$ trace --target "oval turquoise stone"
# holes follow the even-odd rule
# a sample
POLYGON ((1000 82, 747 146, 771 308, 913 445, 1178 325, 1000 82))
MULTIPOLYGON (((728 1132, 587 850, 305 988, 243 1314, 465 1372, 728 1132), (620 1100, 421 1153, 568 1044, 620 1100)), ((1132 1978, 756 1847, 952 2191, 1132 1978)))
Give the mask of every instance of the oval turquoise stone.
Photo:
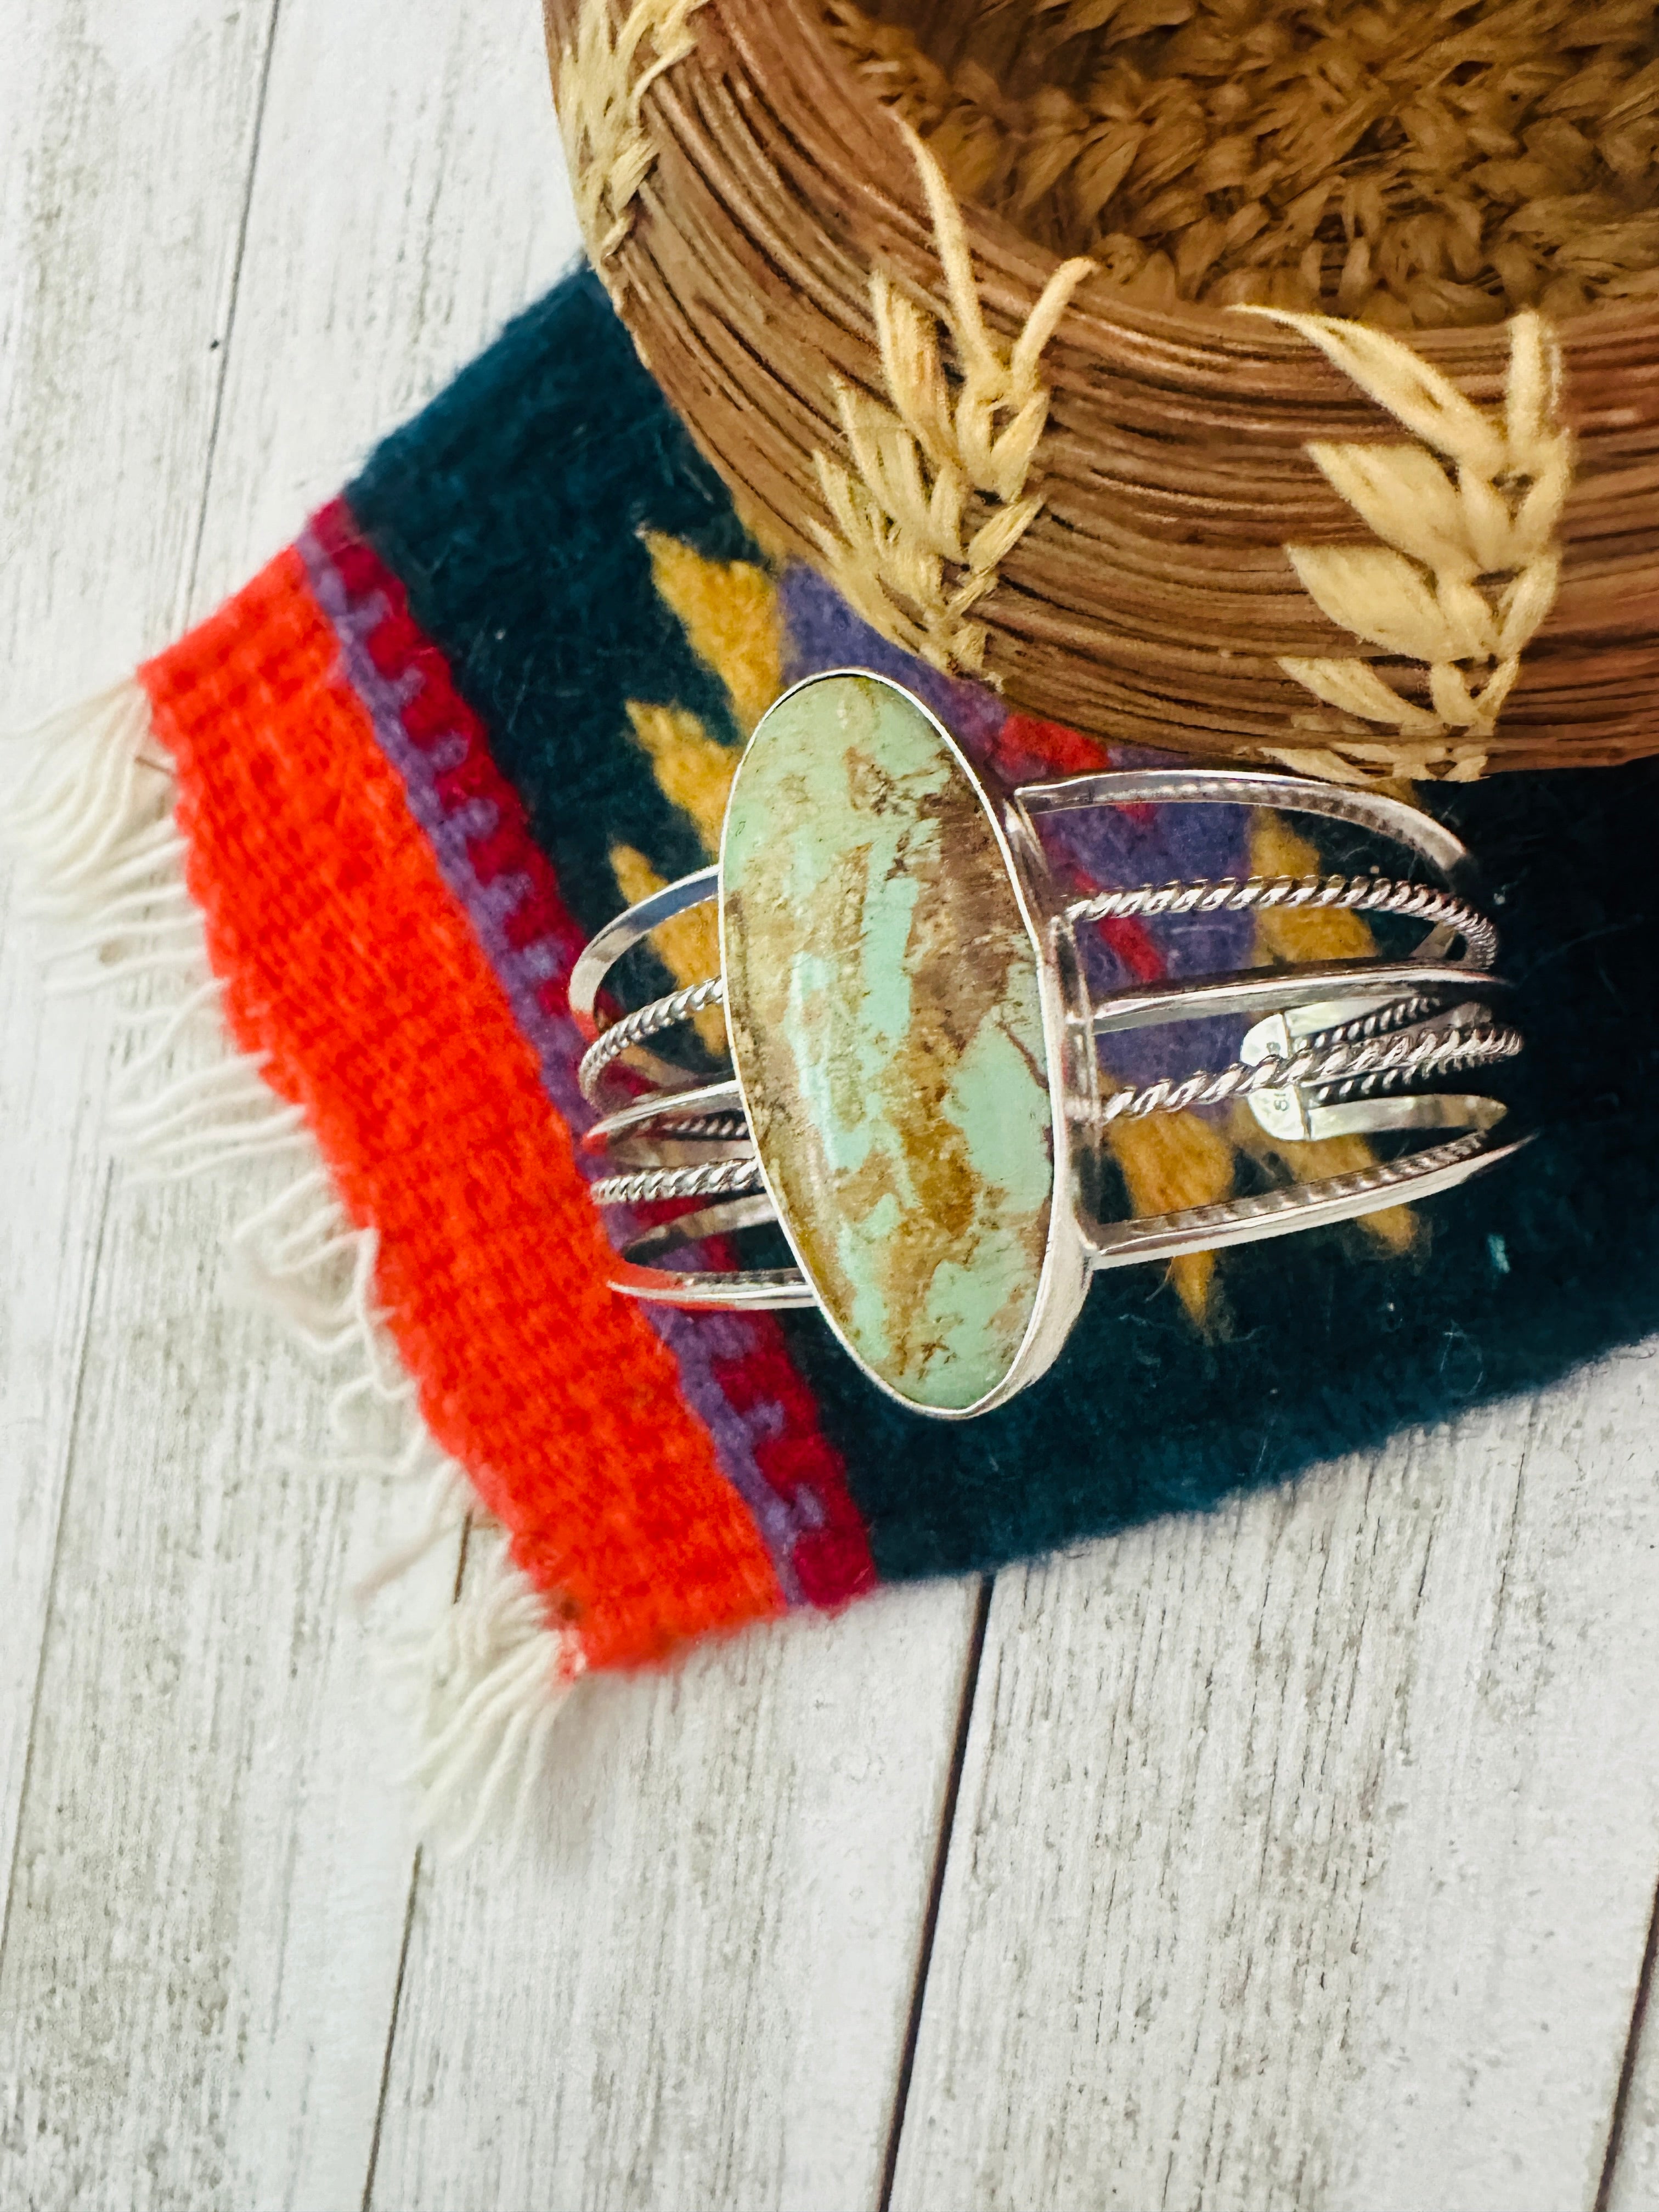
POLYGON ((786 696, 762 719, 738 769, 728 804, 721 854, 721 921, 729 1032, 762 1162, 801 1263, 844 1342, 869 1370, 905 1400, 940 1411, 964 1411, 996 1390, 1014 1364, 1040 1294, 1054 1192, 1052 1121, 1036 951, 981 792, 918 702, 878 678, 842 674, 817 679, 786 696))

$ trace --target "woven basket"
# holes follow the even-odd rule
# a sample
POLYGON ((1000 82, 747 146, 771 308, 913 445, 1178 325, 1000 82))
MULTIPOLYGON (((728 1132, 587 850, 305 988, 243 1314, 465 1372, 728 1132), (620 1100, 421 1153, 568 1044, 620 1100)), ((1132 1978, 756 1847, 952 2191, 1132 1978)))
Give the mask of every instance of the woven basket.
POLYGON ((1497 768, 1611 763, 1658 749, 1659 605, 1659 182, 1652 159, 1659 47, 1651 8, 1569 9, 1564 0, 1277 8, 1272 0, 887 0, 878 24, 839 0, 547 0, 556 93, 590 250, 642 354, 764 544, 823 568, 868 620, 937 665, 995 684, 1017 707, 1111 739, 1340 775, 1472 778, 1497 768))

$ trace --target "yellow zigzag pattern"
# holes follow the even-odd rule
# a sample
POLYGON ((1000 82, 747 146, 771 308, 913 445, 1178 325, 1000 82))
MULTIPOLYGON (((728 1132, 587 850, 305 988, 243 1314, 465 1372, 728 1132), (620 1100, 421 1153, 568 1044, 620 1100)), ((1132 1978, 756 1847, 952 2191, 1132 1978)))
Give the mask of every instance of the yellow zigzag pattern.
POLYGON ((750 562, 714 562, 672 537, 648 532, 643 535, 659 594, 681 621, 695 653, 725 683, 738 727, 745 738, 782 687, 782 628, 775 584, 768 571, 750 562))
MULTIPOLYGON (((1358 915, 1336 908, 1294 911, 1268 908, 1259 913, 1255 941, 1257 959, 1289 964, 1370 957, 1376 950, 1373 933, 1358 915)), ((1246 1106, 1236 1107, 1232 1125, 1236 1142, 1255 1155, 1275 1152, 1299 1181, 1307 1182, 1355 1170, 1373 1162, 1373 1151, 1363 1137, 1345 1137, 1300 1143, 1269 1140, 1246 1106)), ((1276 815, 1264 811, 1256 813, 1252 827, 1251 872, 1261 875, 1317 875, 1324 866, 1316 848, 1276 815)), ((1403 1252, 1414 1242, 1419 1229, 1411 1208, 1400 1206, 1361 1217, 1360 1225, 1390 1252, 1403 1252)))
MULTIPOLYGON (((658 593, 680 620, 695 653, 725 684, 735 720, 745 737, 781 687, 782 637, 776 590, 770 574, 752 562, 714 562, 671 536, 644 532, 658 593)), ((690 817, 709 857, 717 852, 726 801, 739 753, 709 735, 696 714, 686 709, 629 701, 628 710, 636 738, 648 754, 664 796, 690 817)), ((705 906, 675 918, 655 932, 655 947, 678 983, 690 983, 719 972, 719 951, 715 911, 705 906)), ((629 904, 662 887, 664 880, 644 854, 621 843, 610 854, 622 898, 629 904)), ((722 1049, 725 1034, 721 1009, 710 1006, 696 1017, 699 1035, 712 1052, 722 1049)))
MULTIPOLYGON (((1108 1146, 1122 1176, 1132 1212, 1141 1217, 1218 1201, 1232 1194, 1235 1176, 1235 1149, 1222 1130, 1197 1113, 1185 1111, 1172 1115, 1152 1115, 1140 1120, 1121 1120, 1108 1126, 1108 1146)), ((1169 1278, 1194 1322, 1201 1325, 1207 1318, 1217 1264, 1216 1253, 1200 1252, 1181 1255, 1170 1261, 1169 1278)))

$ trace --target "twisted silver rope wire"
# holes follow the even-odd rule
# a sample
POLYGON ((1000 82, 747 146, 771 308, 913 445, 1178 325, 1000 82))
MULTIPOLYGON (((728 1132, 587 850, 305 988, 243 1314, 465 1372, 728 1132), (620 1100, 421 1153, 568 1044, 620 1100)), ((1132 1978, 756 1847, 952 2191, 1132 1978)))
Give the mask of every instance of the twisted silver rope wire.
POLYGON ((1217 1073, 1201 1070, 1178 1081, 1169 1079, 1112 1094, 1097 1109, 1101 1124, 1222 1103, 1261 1091, 1299 1086, 1312 1090, 1340 1085, 1345 1097, 1389 1088, 1431 1074, 1497 1062, 1515 1057, 1523 1048, 1516 1030, 1495 1024, 1340 1043, 1321 1048, 1310 1044, 1292 1055, 1267 1054, 1254 1064, 1237 1060, 1217 1073))
POLYGON ((763 1186, 758 1161, 753 1158, 685 1167, 653 1170, 601 1179, 591 1186, 590 1194, 596 1204, 602 1206, 633 1206, 684 1198, 735 1194, 758 1189, 763 1186))
POLYGON ((1303 1041, 1308 1048, 1317 1050, 1339 1043, 1368 1040, 1419 1024, 1424 1018, 1437 1012, 1443 1002, 1430 997, 1415 995, 1397 999, 1352 1020, 1317 1031, 1303 1041))
POLYGON ((728 1141, 745 1138, 750 1134, 747 1117, 740 1113, 675 1116, 665 1109, 662 1115, 653 1121, 649 1129, 652 1138, 669 1138, 681 1141, 707 1140, 728 1141))
POLYGON ((1193 915, 1275 908, 1387 914, 1451 926, 1465 939, 1474 964, 1489 968, 1496 954, 1498 935, 1492 921, 1466 902, 1433 886, 1381 877, 1334 874, 1329 876, 1204 879, 1105 891, 1071 904, 1066 913, 1073 925, 1113 918, 1193 915))
POLYGON ((686 987, 624 1016, 601 1033, 583 1055, 578 1068, 578 1085, 590 1103, 595 1103, 598 1086, 606 1069, 623 1052, 664 1030, 689 1018, 708 1006, 723 1003, 725 992, 723 977, 713 977, 686 987))

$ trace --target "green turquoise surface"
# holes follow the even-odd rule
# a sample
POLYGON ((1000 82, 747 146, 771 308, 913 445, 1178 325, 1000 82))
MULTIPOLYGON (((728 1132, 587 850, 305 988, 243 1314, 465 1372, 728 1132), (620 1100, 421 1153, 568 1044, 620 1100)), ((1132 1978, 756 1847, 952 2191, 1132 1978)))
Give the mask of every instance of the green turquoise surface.
POLYGON ((729 1030, 762 1160, 803 1266, 845 1342, 873 1373, 906 1400, 941 1411, 963 1411, 993 1393, 1014 1364, 1039 1295, 1054 1190, 1052 1130, 1036 957, 983 797, 925 711, 907 694, 867 675, 821 678, 784 696, 762 720, 738 768, 728 805, 721 860, 721 917, 729 1030))

